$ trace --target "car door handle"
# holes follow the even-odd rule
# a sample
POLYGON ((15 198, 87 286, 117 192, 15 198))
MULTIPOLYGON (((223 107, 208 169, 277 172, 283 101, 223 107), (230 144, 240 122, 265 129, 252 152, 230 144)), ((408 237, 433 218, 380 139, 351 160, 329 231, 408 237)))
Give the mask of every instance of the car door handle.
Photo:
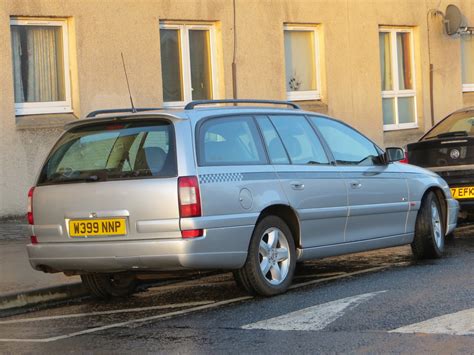
POLYGON ((300 182, 292 182, 291 185, 292 189, 297 190, 303 190, 304 188, 304 184, 300 182))
POLYGON ((354 181, 350 183, 351 188, 356 189, 358 189, 362 187, 362 184, 358 181, 354 181))

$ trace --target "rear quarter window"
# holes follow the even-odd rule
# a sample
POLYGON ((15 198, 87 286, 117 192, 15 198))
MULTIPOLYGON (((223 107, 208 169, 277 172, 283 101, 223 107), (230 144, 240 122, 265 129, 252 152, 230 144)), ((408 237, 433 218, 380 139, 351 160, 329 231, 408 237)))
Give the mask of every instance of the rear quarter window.
POLYGON ((198 159, 199 165, 205 166, 228 165, 245 165, 266 164, 266 159, 264 149, 256 126, 252 117, 248 116, 238 116, 236 117, 226 117, 212 118, 204 121, 199 128, 198 150, 198 159))

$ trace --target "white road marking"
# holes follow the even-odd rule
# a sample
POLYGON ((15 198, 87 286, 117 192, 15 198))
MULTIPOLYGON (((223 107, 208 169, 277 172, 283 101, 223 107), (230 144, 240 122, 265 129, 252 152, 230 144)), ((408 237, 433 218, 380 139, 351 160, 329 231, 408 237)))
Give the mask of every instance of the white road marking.
POLYGON ((353 276, 369 273, 386 269, 390 267, 411 265, 409 262, 402 262, 398 263, 390 264, 357 271, 349 273, 345 273, 341 275, 338 275, 320 279, 312 280, 305 282, 300 283, 291 285, 288 289, 294 289, 311 285, 344 278, 348 277, 353 276))
POLYGON ((24 323, 36 321, 55 320, 69 318, 74 318, 91 316, 95 316, 115 314, 125 313, 140 312, 154 310, 168 309, 188 307, 192 307, 201 305, 210 304, 214 303, 214 301, 203 301, 199 302, 192 302, 176 304, 155 306, 135 308, 131 308, 115 310, 85 313, 68 314, 64 315, 50 316, 31 318, 13 319, 12 320, 0 321, 0 325, 9 324, 20 323, 24 323))
POLYGON ((0 342, 27 342, 34 343, 36 342, 43 343, 66 339, 73 337, 97 332, 109 329, 128 326, 132 324, 145 322, 153 320, 162 319, 194 312, 214 308, 233 303, 254 298, 250 296, 246 296, 213 303, 177 311, 162 314, 148 317, 131 320, 93 328, 49 338, 37 339, 0 339, 0 342))
POLYGON ((301 331, 312 331, 321 330, 342 316, 348 311, 380 294, 387 291, 380 291, 378 292, 368 293, 337 300, 322 304, 306 308, 277 317, 242 326, 243 329, 283 330, 282 331, 296 330, 301 331))
MULTIPOLYGON (((18 342, 41 343, 56 341, 80 335, 87 334, 109 329, 126 326, 130 324, 144 322, 159 319, 170 318, 174 316, 179 316, 185 314, 208 309, 217 308, 221 306, 247 300, 253 299, 253 296, 245 296, 205 305, 178 311, 172 312, 150 317, 137 319, 126 322, 116 323, 105 326, 87 329, 82 331, 54 337, 39 339, 16 339, 0 338, 0 342, 18 342)), ((289 289, 294 289, 328 281, 346 278, 351 276, 369 273, 389 268, 390 267, 407 265, 410 263, 404 262, 401 263, 390 264, 349 273, 301 283, 290 286, 289 289)))
POLYGON ((425 321, 406 326, 390 331, 390 333, 417 333, 436 334, 459 335, 474 335, 474 308, 433 318, 425 321))
POLYGON ((152 289, 159 291, 166 291, 184 288, 189 287, 189 288, 194 287, 215 287, 216 285, 221 286, 227 284, 231 285, 236 283, 232 280, 229 280, 205 283, 200 283, 196 282, 199 280, 194 280, 191 282, 185 282, 177 284, 168 285, 162 286, 154 286, 149 288, 152 289))
POLYGON ((295 279, 304 279, 312 277, 327 277, 338 276, 348 274, 345 272, 335 272, 333 273, 323 273, 317 274, 319 273, 313 274, 307 274, 297 275, 296 274, 295 279))

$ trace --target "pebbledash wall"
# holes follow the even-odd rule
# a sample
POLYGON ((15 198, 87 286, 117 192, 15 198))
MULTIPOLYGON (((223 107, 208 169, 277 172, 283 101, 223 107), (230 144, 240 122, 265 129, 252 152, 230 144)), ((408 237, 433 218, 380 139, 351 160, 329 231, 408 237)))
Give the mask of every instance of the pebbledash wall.
POLYGON ((430 101, 430 62, 433 66, 433 95, 434 115, 436 122, 452 111, 474 103, 474 93, 463 92, 460 36, 447 36, 442 28, 442 17, 433 10, 445 11, 447 5, 453 3, 459 7, 470 23, 474 25, 474 0, 235 0, 236 25, 234 30, 234 8, 231 0, 0 0, 0 216, 25 214, 27 189, 33 184, 39 168, 52 145, 60 134, 64 123, 84 117, 90 111, 101 108, 128 107, 129 103, 120 54, 124 53, 136 106, 163 106, 163 95, 160 38, 160 24, 189 25, 210 25, 213 31, 213 98, 233 98, 232 64, 235 52, 237 94, 239 98, 284 99, 306 97, 287 93, 287 77, 285 73, 285 29, 304 27, 313 29, 316 37, 317 93, 299 102, 304 108, 338 117, 359 129, 383 146, 402 145, 417 138, 431 126, 430 101), (71 106, 62 113, 17 112, 15 104, 12 39, 12 20, 48 20, 65 19, 67 31, 68 66, 71 106), (384 126, 381 81, 380 32, 384 29, 410 30, 412 41, 414 96, 416 100, 416 121, 411 128, 387 130, 384 126))

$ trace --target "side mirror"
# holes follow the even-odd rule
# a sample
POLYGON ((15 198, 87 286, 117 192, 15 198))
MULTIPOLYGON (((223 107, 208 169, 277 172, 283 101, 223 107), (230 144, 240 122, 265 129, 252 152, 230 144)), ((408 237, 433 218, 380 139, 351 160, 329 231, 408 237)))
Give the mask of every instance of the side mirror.
POLYGON ((397 162, 405 159, 405 153, 403 149, 398 147, 389 147, 385 149, 384 159, 386 163, 394 162, 397 162))

